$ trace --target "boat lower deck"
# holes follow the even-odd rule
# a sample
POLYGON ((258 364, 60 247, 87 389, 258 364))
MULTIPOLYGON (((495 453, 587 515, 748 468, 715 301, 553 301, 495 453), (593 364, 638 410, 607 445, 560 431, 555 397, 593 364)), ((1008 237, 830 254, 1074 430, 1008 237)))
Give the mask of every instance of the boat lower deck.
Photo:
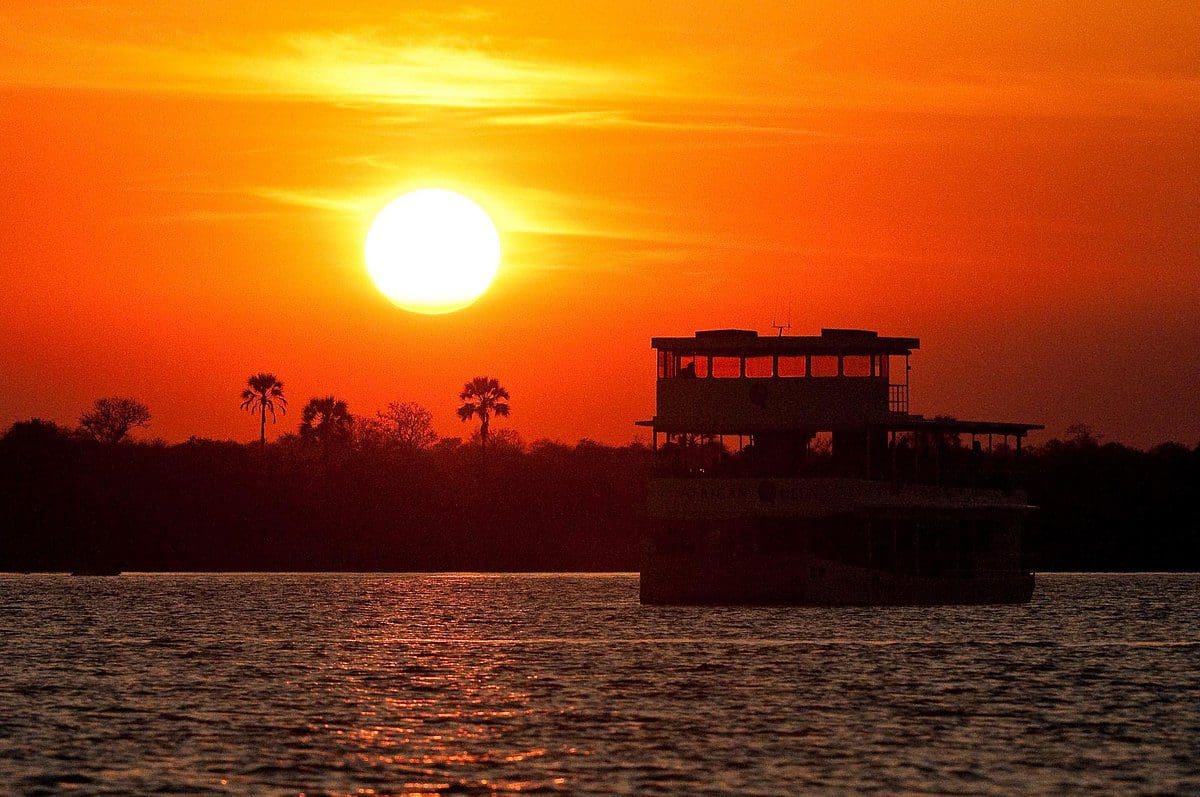
POLYGON ((1009 505, 877 506, 822 516, 745 515, 738 517, 658 517, 643 546, 641 596, 644 603, 847 605, 915 605, 1021 603, 1031 599, 1034 578, 1021 559, 1021 522, 1026 510, 1021 503, 1009 505))

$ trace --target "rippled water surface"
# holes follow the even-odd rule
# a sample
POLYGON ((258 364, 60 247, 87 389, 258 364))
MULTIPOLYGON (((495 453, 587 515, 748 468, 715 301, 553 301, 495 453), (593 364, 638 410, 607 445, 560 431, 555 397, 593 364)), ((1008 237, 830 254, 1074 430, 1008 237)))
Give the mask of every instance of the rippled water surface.
POLYGON ((661 608, 637 604, 637 575, 126 575, 116 578, 0 575, 0 791, 337 793, 480 792, 493 791, 781 794, 804 789, 839 791, 1200 791, 1200 575, 1042 575, 1030 606, 879 609, 661 608))

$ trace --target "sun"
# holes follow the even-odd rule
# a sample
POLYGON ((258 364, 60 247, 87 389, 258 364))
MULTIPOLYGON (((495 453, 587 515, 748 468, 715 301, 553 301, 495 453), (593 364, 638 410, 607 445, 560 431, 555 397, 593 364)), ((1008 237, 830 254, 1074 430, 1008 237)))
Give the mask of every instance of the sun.
POLYGON ((386 205, 375 217, 366 235, 365 256, 368 272, 380 291, 402 309, 425 314, 445 314, 467 307, 485 293, 497 274, 501 256, 499 235, 490 217, 477 203, 458 193, 442 189, 422 189, 403 194, 386 205))

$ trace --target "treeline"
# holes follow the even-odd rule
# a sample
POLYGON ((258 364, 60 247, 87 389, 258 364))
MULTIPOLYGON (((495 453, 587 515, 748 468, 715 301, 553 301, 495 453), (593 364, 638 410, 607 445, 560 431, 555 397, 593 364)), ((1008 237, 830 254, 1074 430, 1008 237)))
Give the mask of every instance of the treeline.
POLYGON ((322 444, 292 435, 265 446, 196 439, 177 445, 97 442, 43 423, 16 424, 0 443, 0 570, 71 570, 112 564, 124 570, 363 570, 636 570, 650 452, 639 446, 613 448, 585 441, 573 446, 544 441, 525 447, 508 435, 495 435, 488 448, 451 438, 426 447, 366 443, 322 444))
POLYGON ((1200 571, 1200 444, 1191 449, 1178 443, 1166 443, 1145 451, 1112 442, 1100 444, 1085 427, 1078 427, 1068 441, 1053 440, 1035 449, 1025 463, 1021 480, 1037 510, 1029 523, 1027 548, 1035 568, 1046 570, 1121 571, 1200 571))
MULTIPOLYGON (((572 445, 541 441, 525 446, 513 432, 493 430, 490 444, 419 437, 414 441, 378 433, 318 437, 290 435, 264 445, 194 439, 180 444, 105 442, 38 421, 15 424, 0 441, 0 570, 66 570, 111 565, 126 570, 637 570, 646 485, 653 468, 653 453, 643 446, 611 447, 587 441, 572 445)), ((1044 570, 1194 570, 1200 568, 1200 449, 1170 443, 1145 451, 1098 441, 1084 433, 1027 450, 1021 476, 1032 502, 1041 507, 1029 523, 1027 548, 1033 567, 1044 570)))

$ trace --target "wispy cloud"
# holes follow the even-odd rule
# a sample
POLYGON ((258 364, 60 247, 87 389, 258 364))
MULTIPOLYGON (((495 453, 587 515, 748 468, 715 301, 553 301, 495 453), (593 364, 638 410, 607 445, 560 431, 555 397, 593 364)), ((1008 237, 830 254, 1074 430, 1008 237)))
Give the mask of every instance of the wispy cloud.
POLYGON ((705 132, 771 136, 825 135, 810 125, 789 123, 789 115, 832 109, 929 112, 973 115, 1022 114, 1101 116, 1148 112, 1193 113, 1200 86, 1197 74, 1148 74, 1054 67, 1040 71, 1003 69, 893 74, 878 69, 861 71, 808 60, 803 49, 784 55, 741 48, 699 51, 668 47, 651 53, 633 48, 621 55, 589 56, 564 43, 493 33, 494 12, 467 6, 443 12, 413 11, 400 15, 389 29, 362 24, 314 29, 191 32, 105 28, 86 14, 73 21, 65 14, 0 11, 0 22, 10 33, 0 43, 0 85, 208 95, 482 112, 476 121, 497 126, 619 128, 664 132, 705 132))
MULTIPOLYGON (((537 127, 546 126, 597 129, 613 128, 670 133, 701 133, 780 137, 831 137, 833 133, 807 126, 779 121, 772 123, 756 123, 748 119, 730 118, 729 112, 718 107, 710 109, 709 115, 698 113, 696 108, 669 109, 665 108, 652 109, 641 106, 637 111, 625 109, 563 110, 520 109, 505 113, 494 113, 486 120, 488 124, 501 127, 537 127)), ((719 105, 720 101, 709 100, 719 105)))
POLYGON ((882 140, 943 135, 930 118, 1070 117, 1089 127, 1096 117, 1194 118, 1200 82, 1195 73, 1101 69, 1092 61, 1066 63, 1010 61, 995 69, 973 61, 975 47, 954 62, 928 56, 919 68, 818 57, 813 47, 781 48, 755 24, 751 41, 726 42, 721 31, 704 47, 650 32, 623 46, 596 46, 591 34, 565 28, 561 41, 523 28, 528 20, 504 20, 491 10, 407 11, 315 19, 266 14, 257 26, 207 25, 200 10, 158 6, 122 17, 106 7, 73 9, 0 8, 0 85, 282 103, 312 103, 324 115, 296 113, 302 123, 268 120, 245 140, 289 151, 285 169, 267 153, 241 153, 200 174, 163 169, 165 185, 147 189, 173 192, 182 208, 174 218, 200 222, 306 211, 363 219, 419 167, 474 181, 495 194, 505 230, 546 239, 594 238, 623 243, 641 259, 669 247, 702 249, 791 247, 759 232, 704 234, 657 185, 638 189, 595 180, 608 166, 594 166, 599 149, 617 143, 633 161, 627 150, 645 145, 650 158, 692 157, 697 148, 795 147, 811 139, 882 140), (562 174, 557 164, 593 163, 562 174), (895 120, 902 116, 917 120, 908 128, 895 120))
MULTIPOLYGON (((677 233, 670 232, 670 216, 630 203, 596 196, 517 185, 492 185, 488 192, 504 198, 490 209, 506 232, 543 236, 596 237, 616 240, 665 242, 676 239, 677 233)), ((380 193, 351 188, 286 188, 274 186, 246 186, 220 193, 254 201, 255 205, 246 207, 249 213, 259 212, 263 202, 273 206, 329 212, 366 219, 396 193, 394 188, 380 193)), ((476 198, 491 204, 476 191, 476 198)))
POLYGON ((283 33, 262 37, 250 43, 181 41, 171 44, 103 40, 76 34, 26 32, 0 45, 0 84, 117 91, 194 93, 227 96, 265 97, 346 103, 372 103, 457 108, 517 106, 528 107, 624 94, 647 88, 649 78, 614 66, 573 63, 490 51, 485 47, 465 41, 388 39, 375 31, 356 31, 283 33))
POLYGON ((274 203, 302 208, 348 214, 360 214, 366 212, 371 205, 360 196, 336 196, 322 192, 305 191, 266 187, 246 188, 244 194, 274 203))

